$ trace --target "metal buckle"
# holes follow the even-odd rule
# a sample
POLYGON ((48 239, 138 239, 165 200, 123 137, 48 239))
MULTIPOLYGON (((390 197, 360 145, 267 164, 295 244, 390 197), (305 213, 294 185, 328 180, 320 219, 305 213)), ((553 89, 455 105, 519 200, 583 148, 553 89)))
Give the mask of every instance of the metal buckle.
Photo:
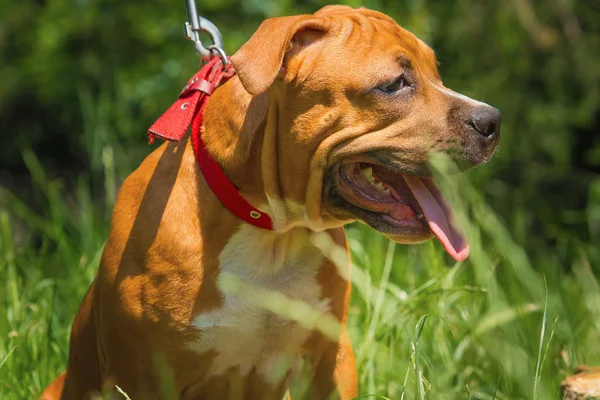
POLYGON ((184 23, 185 37, 194 42, 196 51, 202 60, 207 60, 215 56, 219 56, 222 60, 225 67, 229 62, 223 48, 223 37, 220 31, 212 22, 205 18, 198 15, 195 0, 185 0, 188 17, 188 21, 184 23), (200 32, 204 32, 208 34, 212 41, 214 43, 206 48, 202 45, 200 38, 200 32))

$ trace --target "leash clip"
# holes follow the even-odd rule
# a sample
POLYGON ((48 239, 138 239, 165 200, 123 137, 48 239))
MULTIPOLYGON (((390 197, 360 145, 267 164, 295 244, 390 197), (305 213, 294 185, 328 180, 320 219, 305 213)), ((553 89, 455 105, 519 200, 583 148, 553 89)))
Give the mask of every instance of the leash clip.
POLYGON ((198 15, 195 0, 185 0, 188 19, 184 24, 184 30, 186 38, 194 42, 195 48, 197 53, 204 62, 216 56, 220 57, 224 66, 228 65, 229 61, 223 49, 224 45, 222 35, 218 28, 210 20, 198 15), (208 34, 212 40, 213 44, 205 48, 200 39, 200 32, 204 32, 208 34))

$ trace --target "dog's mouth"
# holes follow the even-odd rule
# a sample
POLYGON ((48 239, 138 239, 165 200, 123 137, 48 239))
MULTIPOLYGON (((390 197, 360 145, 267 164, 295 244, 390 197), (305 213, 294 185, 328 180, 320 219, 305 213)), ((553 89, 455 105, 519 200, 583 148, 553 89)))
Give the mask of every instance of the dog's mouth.
POLYGON ((450 255, 459 262, 468 256, 469 246, 454 224, 451 209, 431 177, 420 177, 402 174, 376 163, 349 160, 340 162, 335 184, 338 194, 350 205, 358 208, 356 214, 375 229, 391 236, 413 237, 418 240, 429 239, 432 233, 436 236, 450 255))

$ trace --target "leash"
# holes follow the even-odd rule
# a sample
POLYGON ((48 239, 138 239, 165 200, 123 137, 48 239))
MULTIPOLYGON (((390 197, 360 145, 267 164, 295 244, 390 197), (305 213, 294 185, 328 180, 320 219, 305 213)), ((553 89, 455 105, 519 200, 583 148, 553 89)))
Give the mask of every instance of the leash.
POLYGON ((272 221, 269 215, 255 208, 242 197, 237 188, 229 179, 215 160, 209 154, 201 137, 201 130, 203 119, 203 112, 208 99, 217 87, 235 75, 235 71, 233 67, 222 48, 222 38, 216 27, 211 23, 212 28, 200 28, 200 21, 209 21, 197 15, 194 0, 186 0, 188 15, 191 22, 185 22, 186 34, 189 39, 194 41, 196 50, 202 59, 209 61, 188 82, 181 91, 178 99, 148 130, 149 143, 153 143, 156 138, 177 142, 181 141, 191 124, 191 138, 195 157, 201 172, 210 188, 222 204, 241 220, 263 229, 272 230, 272 221), (205 49, 200 41, 198 31, 205 31, 215 40, 214 44, 205 49))

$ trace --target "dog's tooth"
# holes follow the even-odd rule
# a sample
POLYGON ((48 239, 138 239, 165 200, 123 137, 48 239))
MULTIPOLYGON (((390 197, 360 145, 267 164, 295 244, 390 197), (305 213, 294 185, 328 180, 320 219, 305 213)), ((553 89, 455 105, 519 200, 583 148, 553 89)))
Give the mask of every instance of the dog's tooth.
POLYGON ((384 187, 382 183, 380 182, 382 181, 377 181, 377 182, 372 185, 377 189, 377 190, 381 192, 382 190, 383 192, 384 187))
POLYGON ((366 167, 368 168, 361 169, 361 174, 370 181, 373 177, 372 172, 372 167, 366 167))
POLYGON ((390 189, 388 187, 384 187, 383 190, 383 192, 388 193, 390 192, 390 189))
POLYGON ((424 215, 422 213, 418 213, 417 215, 416 213, 416 218, 420 220, 424 220, 424 215))

